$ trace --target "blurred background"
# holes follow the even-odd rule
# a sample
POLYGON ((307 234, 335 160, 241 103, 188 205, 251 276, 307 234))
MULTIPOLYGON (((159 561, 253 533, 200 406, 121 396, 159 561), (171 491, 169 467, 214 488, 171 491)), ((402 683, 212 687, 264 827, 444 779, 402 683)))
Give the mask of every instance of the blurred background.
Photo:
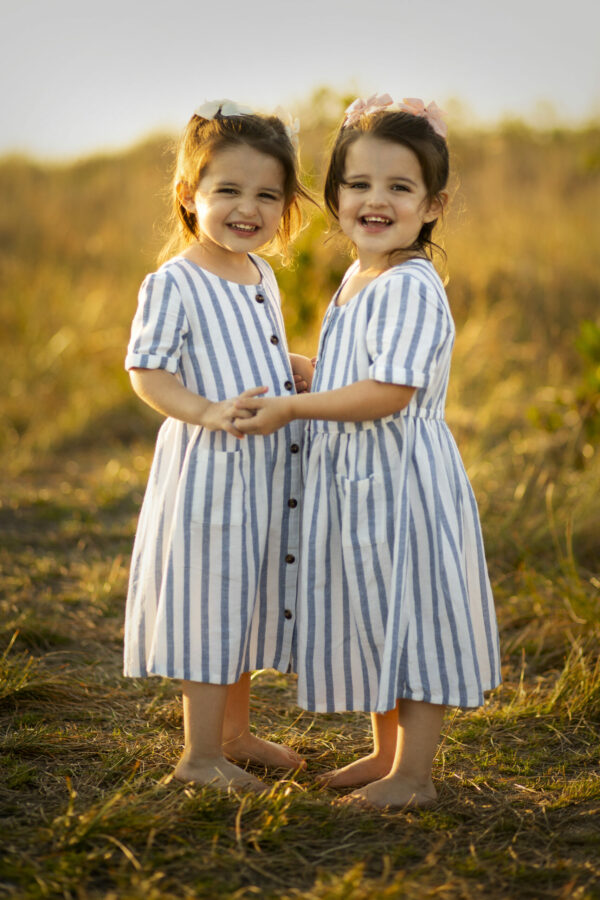
MULTIPOLYGON (((132 447, 132 461, 150 457, 158 419, 134 397, 122 365, 139 284, 155 264, 167 207, 174 138, 199 102, 224 96, 269 111, 280 103, 301 119, 301 157, 307 183, 320 190, 326 149, 345 106, 357 96, 378 92, 434 100, 448 112, 453 170, 452 203, 441 234, 448 261, 440 261, 458 330, 448 413, 480 505, 492 569, 497 580, 527 557, 547 558, 549 564, 576 566, 597 588, 600 467, 600 220, 600 5, 575 0, 561 10, 535 0, 492 6, 463 0, 422 4, 306 1, 295 6, 261 0, 253 4, 157 3, 106 2, 99 8, 63 0, 48 4, 26 0, 5 10, 0 59, 4 83, 0 141, 1 352, 5 376, 0 411, 0 450, 4 472, 16 477, 49 458, 68 461, 95 448, 132 447)), ((330 234, 323 215, 309 209, 291 268, 272 258, 281 287, 291 349, 311 355, 315 352, 321 315, 349 260, 344 245, 330 234)), ((121 462, 113 477, 136 480, 121 462)))

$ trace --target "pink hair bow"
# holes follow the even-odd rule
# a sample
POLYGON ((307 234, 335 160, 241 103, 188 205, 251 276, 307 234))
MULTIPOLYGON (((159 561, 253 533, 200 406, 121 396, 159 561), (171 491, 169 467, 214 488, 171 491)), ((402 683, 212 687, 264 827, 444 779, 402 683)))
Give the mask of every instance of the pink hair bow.
POLYGON ((393 104, 393 99, 389 94, 377 95, 375 94, 365 100, 361 98, 357 98, 345 111, 345 117, 342 128, 351 125, 358 121, 362 115, 370 115, 393 104))
POLYGON ((426 118, 429 122, 436 133, 440 136, 445 139, 447 135, 447 126, 443 119, 443 112, 433 100, 426 108, 422 99, 418 98, 404 98, 402 103, 397 104, 399 110, 418 116, 426 118))

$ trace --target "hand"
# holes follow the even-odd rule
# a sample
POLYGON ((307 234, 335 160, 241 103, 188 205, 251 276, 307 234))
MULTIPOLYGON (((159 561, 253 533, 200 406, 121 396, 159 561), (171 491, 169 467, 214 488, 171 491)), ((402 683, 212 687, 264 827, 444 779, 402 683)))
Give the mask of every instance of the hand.
POLYGON ((235 427, 245 434, 251 434, 268 435, 287 425, 294 417, 291 406, 291 397, 258 398, 242 399, 243 394, 234 402, 240 413, 249 413, 250 418, 235 418, 235 427))
POLYGON ((309 386, 307 382, 306 382, 300 374, 293 374, 294 382, 296 393, 300 394, 308 392, 309 386))
POLYGON ((314 372, 314 362, 307 357, 297 354, 290 354, 290 362, 294 376, 297 393, 303 393, 310 389, 314 372), (300 389, 299 384, 304 384, 307 386, 300 389))
POLYGON ((263 386, 249 389, 245 391, 236 398, 232 398, 221 401, 210 402, 203 413, 199 423, 209 431, 222 430, 237 438, 243 439, 245 434, 239 429, 234 421, 241 422, 246 419, 254 417, 254 410, 246 408, 246 404, 253 398, 257 398, 269 389, 263 386), (240 403, 240 408, 235 404, 240 403))

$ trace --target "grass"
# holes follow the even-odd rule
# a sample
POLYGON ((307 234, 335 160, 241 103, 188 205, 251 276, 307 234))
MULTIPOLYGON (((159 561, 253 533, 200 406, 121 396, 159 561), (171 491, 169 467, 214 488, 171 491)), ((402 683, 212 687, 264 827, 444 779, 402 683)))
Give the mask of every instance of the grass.
POLYGON ((273 787, 267 796, 219 795, 209 789, 178 785, 169 776, 181 746, 181 710, 176 685, 166 680, 125 680, 120 675, 122 614, 128 557, 151 450, 148 444, 82 450, 70 461, 68 483, 61 463, 54 458, 23 473, 18 483, 4 482, 1 527, 3 653, 0 659, 0 743, 3 760, 0 789, 4 845, 0 858, 0 896, 20 898, 186 898, 362 900, 384 898, 600 898, 600 868, 597 855, 600 822, 598 600, 594 585, 560 563, 552 575, 524 565, 495 584, 504 642, 504 684, 481 711, 449 712, 434 774, 441 801, 434 810, 404 813, 358 811, 335 804, 335 794, 315 787, 315 774, 346 762, 370 747, 369 724, 366 715, 310 715, 294 706, 294 677, 264 671, 253 682, 252 720, 260 734, 288 742, 308 758, 308 773, 282 779, 257 771, 273 787), (546 616, 548 627, 535 627, 546 616))
MULTIPOLYGON (((255 676, 251 718, 260 735, 290 743, 308 759, 308 772, 282 780, 257 770, 273 789, 264 797, 227 796, 174 783, 169 776, 181 749, 182 717, 176 685, 165 680, 124 680, 121 675, 123 609, 131 547, 158 420, 133 397, 122 363, 139 282, 154 265, 170 157, 161 138, 119 154, 51 167, 15 158, 0 161, 0 312, 4 389, 0 411, 0 794, 0 898, 81 900, 221 900, 389 900, 393 898, 584 900, 600 899, 600 663, 600 514, 600 322, 597 312, 600 180, 600 128, 540 132, 510 122, 493 132, 450 131, 454 163, 453 200, 446 224, 450 302, 458 325, 447 413, 478 499, 501 630, 504 682, 481 711, 449 712, 434 771, 441 802, 429 812, 369 813, 335 804, 335 794, 315 787, 315 774, 351 761, 370 747, 368 716, 310 715, 295 707, 295 679, 267 671, 255 676)), ((295 267, 277 270, 292 349, 313 355, 322 311, 348 262, 337 241, 323 238, 325 221, 316 214, 298 240, 295 267)), ((313 185, 323 169, 323 148, 345 100, 324 89, 311 97, 302 116, 302 151, 313 185)))

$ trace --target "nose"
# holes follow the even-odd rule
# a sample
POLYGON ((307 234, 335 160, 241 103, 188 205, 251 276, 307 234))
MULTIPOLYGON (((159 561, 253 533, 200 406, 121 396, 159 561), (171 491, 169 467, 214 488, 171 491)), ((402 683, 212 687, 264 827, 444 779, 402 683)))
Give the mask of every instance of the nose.
POLYGON ((249 216, 255 215, 258 207, 256 199, 253 195, 243 194, 239 197, 237 206, 239 212, 249 216))
POLYGON ((370 190, 366 199, 367 205, 375 207, 383 206, 386 202, 383 191, 377 187, 373 186, 370 190))

